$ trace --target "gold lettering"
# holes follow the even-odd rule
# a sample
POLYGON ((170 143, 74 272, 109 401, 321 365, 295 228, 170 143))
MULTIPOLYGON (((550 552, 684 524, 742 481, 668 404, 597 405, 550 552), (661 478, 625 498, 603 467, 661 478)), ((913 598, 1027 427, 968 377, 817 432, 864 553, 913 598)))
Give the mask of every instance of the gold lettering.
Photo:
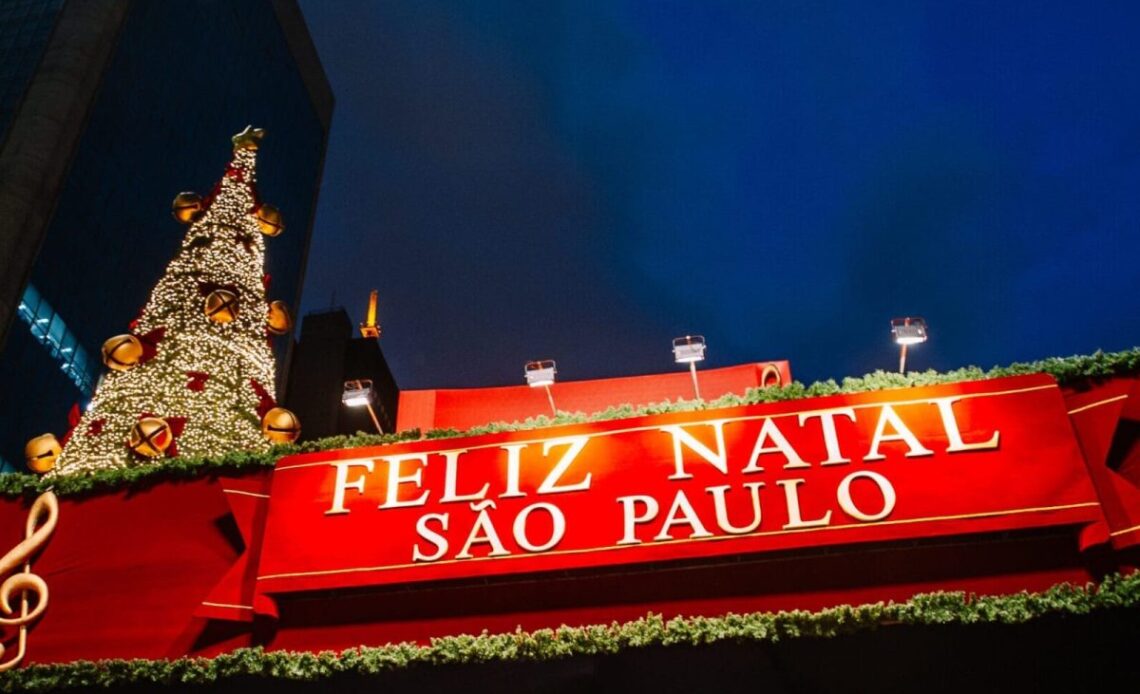
POLYGON ((380 458, 388 463, 389 471, 385 502, 378 507, 382 509, 401 507, 411 507, 425 504, 431 491, 426 490, 416 499, 403 501, 399 500, 399 490, 401 484, 412 483, 418 486, 422 486, 422 472, 427 463, 427 453, 412 453, 394 456, 385 456, 380 458), (401 475, 401 464, 405 461, 414 461, 420 463, 414 473, 407 475, 401 475))
POLYGON ((880 444, 890 441, 901 441, 907 444, 908 451, 903 457, 919 457, 933 455, 933 451, 926 449, 909 429, 889 404, 884 404, 875 430, 869 452, 862 460, 867 461, 883 460, 886 456, 879 452, 880 444), (886 431, 888 424, 895 433, 887 435, 886 431))
POLYGON ((363 494, 365 486, 365 475, 361 475, 356 480, 348 481, 349 468, 356 466, 365 467, 366 474, 372 472, 374 468, 373 460, 348 460, 335 462, 331 465, 337 470, 334 485, 333 501, 331 508, 324 513, 328 515, 348 514, 349 510, 344 506, 346 490, 354 489, 359 493, 363 494))
POLYGON ((716 452, 709 448, 682 427, 677 425, 662 426, 659 430, 672 435, 675 464, 675 473, 667 478, 673 480, 692 478, 692 474, 685 473, 682 446, 687 447, 713 466, 723 474, 728 474, 728 464, 723 429, 726 420, 715 420, 703 424, 713 427, 716 441, 716 452))
POLYGON ((587 473, 581 482, 559 486, 559 482, 588 441, 590 437, 583 435, 548 440, 543 443, 543 456, 547 455, 553 446, 567 445, 567 449, 536 492, 540 494, 546 494, 586 490, 590 488, 591 478, 591 473, 587 473))

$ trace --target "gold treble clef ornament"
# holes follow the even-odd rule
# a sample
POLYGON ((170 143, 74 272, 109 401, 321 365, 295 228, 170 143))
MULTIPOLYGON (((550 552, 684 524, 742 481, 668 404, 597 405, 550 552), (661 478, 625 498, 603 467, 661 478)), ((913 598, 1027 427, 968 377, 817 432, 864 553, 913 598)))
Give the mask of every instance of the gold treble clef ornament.
POLYGON ((48 541, 56 526, 59 510, 58 499, 51 490, 40 495, 31 506, 26 524, 25 539, 0 559, 0 577, 7 576, 0 584, 0 627, 19 627, 17 652, 11 659, 3 660, 6 650, 4 644, 0 642, 0 673, 20 663, 26 652, 28 625, 39 617, 46 610, 48 603, 48 588, 46 582, 39 576, 31 572, 30 558, 48 541), (19 616, 15 616, 16 610, 10 602, 16 595, 20 596, 19 616), (22 563, 22 571, 6 576, 11 572, 19 568, 22 563), (34 597, 34 607, 30 607, 30 597, 34 597))

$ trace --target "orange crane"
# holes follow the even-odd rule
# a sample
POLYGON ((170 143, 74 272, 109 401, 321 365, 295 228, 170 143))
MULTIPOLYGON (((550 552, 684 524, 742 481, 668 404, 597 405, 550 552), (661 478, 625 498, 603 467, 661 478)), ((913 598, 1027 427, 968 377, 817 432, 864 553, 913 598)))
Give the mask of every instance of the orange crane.
POLYGON ((371 290, 366 320, 365 322, 360 324, 360 330, 362 337, 379 339, 381 333, 381 329, 377 321, 377 310, 378 290, 371 290))

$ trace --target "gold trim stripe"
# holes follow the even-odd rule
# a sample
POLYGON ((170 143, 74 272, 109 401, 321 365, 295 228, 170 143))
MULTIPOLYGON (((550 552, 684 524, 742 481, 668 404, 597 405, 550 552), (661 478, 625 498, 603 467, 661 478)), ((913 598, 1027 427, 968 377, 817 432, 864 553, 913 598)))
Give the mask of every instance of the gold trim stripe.
POLYGON ((244 610, 253 610, 252 606, 218 603, 204 601, 200 604, 204 606, 224 608, 244 610))
MULTIPOLYGON (((829 407, 763 415, 754 415, 732 418, 716 418, 688 423, 694 425, 718 421, 726 423, 781 418, 828 411, 835 408, 829 407)), ((1010 395, 1057 388, 1055 384, 1044 385, 1001 391, 963 394, 956 396, 943 396, 964 399, 1010 395)), ((910 400, 899 400, 849 405, 850 409, 864 409, 889 405, 909 405, 930 403, 940 398, 917 398, 910 400)), ((656 425, 595 432, 585 434, 591 438, 639 432, 659 430, 662 425, 656 425)), ((312 467, 327 467, 353 458, 274 467, 274 472, 312 467)), ((521 444, 528 445, 564 437, 559 435, 527 440, 514 440, 507 442, 513 445, 521 444)), ((457 450, 467 451, 501 447, 503 442, 462 447, 457 450)), ((427 454, 456 449, 443 447, 422 452, 427 454)), ((440 439, 441 443, 448 440, 440 439)))
POLYGON ((572 550, 552 551, 535 554, 520 554, 496 557, 482 557, 372 567, 360 567, 303 572, 272 574, 257 577, 257 581, 287 578, 385 571, 418 567, 422 568, 451 564, 564 555, 582 554, 618 550, 650 548, 674 544, 729 540, 743 538, 773 536, 832 530, 842 530, 893 525, 900 525, 1004 516, 1092 507, 1099 507, 1099 502, 1092 501, 1058 506, 1039 507, 943 516, 822 527, 760 532, 736 535, 723 535, 704 538, 689 538, 632 545, 610 546, 572 550))
POLYGON ((1114 531, 1109 533, 1110 537, 1114 537, 1125 534, 1140 530, 1140 525, 1136 525, 1120 530, 1114 531))
POLYGON ((227 489, 223 489, 224 493, 230 494, 234 494, 266 499, 271 497, 267 494, 263 494, 237 490, 227 489))
POLYGON ((1102 400, 1083 406, 1068 411, 1069 416, 1070 415, 1085 411, 1097 407, 1129 398, 1129 394, 1122 395, 1102 400))

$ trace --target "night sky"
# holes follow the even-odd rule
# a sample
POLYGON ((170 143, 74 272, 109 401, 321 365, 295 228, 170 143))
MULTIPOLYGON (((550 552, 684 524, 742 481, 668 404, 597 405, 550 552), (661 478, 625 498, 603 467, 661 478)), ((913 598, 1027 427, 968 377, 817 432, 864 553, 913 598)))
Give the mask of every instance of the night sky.
POLYGON ((1140 3, 1008 2, 559 2, 357 2, 301 1, 337 101, 301 312, 343 305, 360 321, 370 289, 379 289, 383 348, 401 389, 518 384, 526 359, 554 358, 564 380, 671 371, 670 339, 690 332, 707 336, 710 367, 786 357, 800 381, 859 374, 898 366, 887 323, 893 316, 922 315, 930 325, 931 341, 911 352, 913 369, 985 365, 1140 345, 1140 3))

